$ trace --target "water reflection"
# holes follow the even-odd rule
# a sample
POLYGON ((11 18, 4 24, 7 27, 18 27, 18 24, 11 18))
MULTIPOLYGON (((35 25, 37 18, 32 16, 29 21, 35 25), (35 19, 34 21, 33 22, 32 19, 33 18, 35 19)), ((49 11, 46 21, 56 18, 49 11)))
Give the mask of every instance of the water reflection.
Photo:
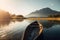
POLYGON ((12 40, 17 39, 18 36, 18 39, 21 39, 21 37, 23 33, 22 31, 24 31, 26 29, 27 25, 31 24, 25 20, 24 21, 19 19, 11 19, 10 15, 8 14, 9 15, 5 14, 5 16, 2 15, 5 13, 3 13, 1 14, 0 15, 1 15, 0 18, 0 40, 10 40, 11 39, 12 40), (18 35, 18 34, 19 34, 20 35, 18 35))
MULTIPOLYGON (((15 40, 19 39, 17 40, 21 39, 21 37, 23 33, 23 32, 26 28, 31 22, 26 21, 28 20, 21 21, 18 19, 10 19, 5 22, 2 22, 6 20, 4 20, 0 22, 1 23, 0 26, 1 24, 0 33, 0 39, 4 40, 3 39, 9 40, 9 39, 13 40, 17 39, 15 40), (4 25, 4 26, 3 27, 3 25, 4 25)), ((51 24, 49 23, 45 23, 44 21, 44 24, 51 24)), ((46 26, 43 27, 48 28, 46 26)), ((53 26, 49 27, 51 26, 48 27, 51 28, 53 26)))
POLYGON ((52 28, 46 29, 44 27, 44 29, 43 33, 35 40, 60 40, 60 25, 58 24, 51 27, 52 28))
POLYGON ((13 23, 18 22, 23 22, 23 20, 19 19, 15 19, 7 18, 9 19, 4 18, 0 18, 0 27, 9 25, 11 22, 15 22, 13 23))

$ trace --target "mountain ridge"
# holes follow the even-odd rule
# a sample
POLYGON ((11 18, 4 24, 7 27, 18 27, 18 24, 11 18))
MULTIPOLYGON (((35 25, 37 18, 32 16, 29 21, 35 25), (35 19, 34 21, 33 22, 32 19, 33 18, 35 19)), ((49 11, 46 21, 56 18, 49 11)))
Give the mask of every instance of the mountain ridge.
POLYGON ((41 10, 36 10, 35 12, 31 12, 31 13, 26 16, 28 17, 48 17, 50 15, 59 14, 60 16, 60 12, 59 11, 51 10, 53 9, 46 7, 48 8, 39 9, 41 10))

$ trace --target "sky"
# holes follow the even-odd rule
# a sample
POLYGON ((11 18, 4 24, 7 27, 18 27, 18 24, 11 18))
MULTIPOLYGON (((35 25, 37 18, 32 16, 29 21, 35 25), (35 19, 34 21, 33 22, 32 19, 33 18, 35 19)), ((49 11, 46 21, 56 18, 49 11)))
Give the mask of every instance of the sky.
POLYGON ((25 15, 24 16, 28 14, 37 10, 41 10, 40 9, 48 7, 54 10, 59 11, 60 11, 60 0, 0 0, 0 9, 3 10, 10 12, 12 14, 14 14, 19 15, 17 14, 21 15, 25 15))

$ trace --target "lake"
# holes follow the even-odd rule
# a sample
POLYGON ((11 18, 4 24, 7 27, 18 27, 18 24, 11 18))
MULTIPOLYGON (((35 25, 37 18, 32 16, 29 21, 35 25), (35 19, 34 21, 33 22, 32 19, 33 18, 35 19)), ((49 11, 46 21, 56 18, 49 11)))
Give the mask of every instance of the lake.
MULTIPOLYGON (((12 21, 8 22, 7 20, 7 23, 2 22, 4 23, 1 24, 0 22, 1 25, 0 26, 0 39, 3 40, 21 40, 22 37, 25 30, 29 24, 30 24, 32 23, 27 20, 25 20, 21 22, 19 21, 12 21)), ((53 25, 53 26, 48 28, 44 27, 43 32, 40 37, 37 37, 43 40, 53 40, 57 39, 55 40, 60 39, 60 24, 57 24, 53 25)))
POLYGON ((20 35, 24 33, 23 32, 30 23, 25 20, 22 22, 14 21, 16 22, 11 22, 8 24, 2 24, 0 27, 0 38, 1 40, 6 39, 6 40, 9 39, 13 39, 15 38, 18 39, 16 38, 20 39, 22 39, 18 37, 22 36, 20 35))

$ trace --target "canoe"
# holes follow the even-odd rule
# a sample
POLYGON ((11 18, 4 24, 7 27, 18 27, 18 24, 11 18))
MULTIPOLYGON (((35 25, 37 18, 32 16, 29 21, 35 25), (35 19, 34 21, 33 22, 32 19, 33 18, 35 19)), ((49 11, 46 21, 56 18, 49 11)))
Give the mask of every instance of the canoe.
POLYGON ((27 27, 24 33, 23 39, 21 40, 35 40, 43 31, 43 27, 38 21, 34 21, 36 22, 33 22, 29 25, 27 27))

